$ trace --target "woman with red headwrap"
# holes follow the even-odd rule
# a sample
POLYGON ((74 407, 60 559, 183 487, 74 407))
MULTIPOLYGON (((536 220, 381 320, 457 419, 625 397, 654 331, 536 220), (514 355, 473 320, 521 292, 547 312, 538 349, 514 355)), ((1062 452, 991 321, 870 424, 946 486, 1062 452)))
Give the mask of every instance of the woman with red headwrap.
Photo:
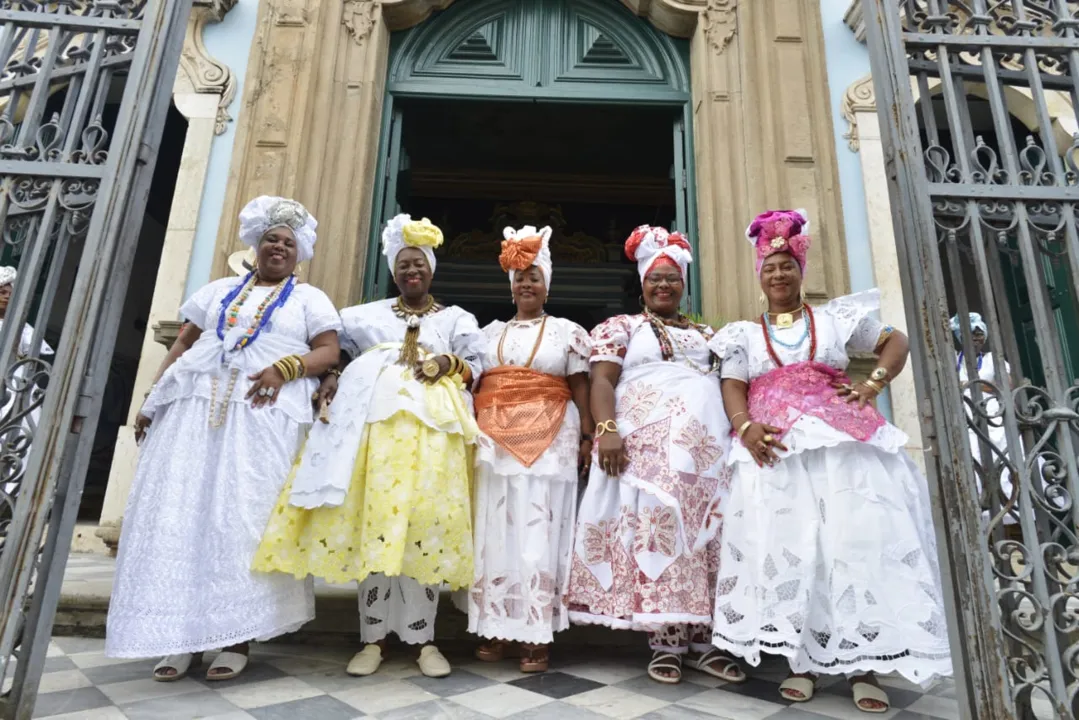
POLYGON ((897 672, 918 684, 952 673, 926 481, 902 449, 908 439, 869 404, 904 367, 908 354, 907 337, 872 317, 880 307, 876 290, 837 299, 815 309, 803 302, 802 284, 809 244, 808 221, 803 211, 774 211, 758 216, 746 233, 756 252, 756 268, 768 307, 757 321, 730 323, 708 345, 722 360, 722 394, 737 439, 730 452, 735 475, 725 514, 720 576, 717 583, 713 643, 758 665, 762 651, 786 656, 792 673, 780 686, 781 696, 796 703, 812 699, 816 675, 848 675, 857 709, 877 714, 888 711, 888 698, 872 674, 897 672), (854 385, 844 374, 853 352, 875 353, 879 360, 869 379, 854 385))
POLYGON ((591 406, 596 423, 597 454, 579 510, 570 589, 570 621, 646 631, 654 654, 648 670, 653 679, 664 684, 681 682, 683 660, 693 668, 731 683, 746 679, 736 661, 712 647, 710 630, 718 554, 718 535, 730 477, 727 460, 731 432, 719 391, 717 360, 707 347, 713 329, 692 322, 679 312, 692 252, 684 236, 657 227, 641 226, 626 241, 626 254, 637 263, 642 285, 642 314, 615 316, 593 330, 591 406))

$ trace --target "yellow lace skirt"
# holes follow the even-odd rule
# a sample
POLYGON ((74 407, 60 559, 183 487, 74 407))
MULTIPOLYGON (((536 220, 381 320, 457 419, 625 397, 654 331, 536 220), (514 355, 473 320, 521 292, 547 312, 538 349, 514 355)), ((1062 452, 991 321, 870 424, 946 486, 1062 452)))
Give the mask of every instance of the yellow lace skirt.
POLYGON ((473 554, 470 500, 472 449, 461 435, 437 432, 408 413, 400 412, 385 420, 365 427, 349 490, 341 506, 305 509, 289 505, 292 477, 283 489, 253 561, 253 570, 264 572, 285 572, 301 579, 309 574, 335 584, 364 580, 369 574, 404 575, 425 584, 447 583, 454 589, 468 586, 472 580, 473 554))

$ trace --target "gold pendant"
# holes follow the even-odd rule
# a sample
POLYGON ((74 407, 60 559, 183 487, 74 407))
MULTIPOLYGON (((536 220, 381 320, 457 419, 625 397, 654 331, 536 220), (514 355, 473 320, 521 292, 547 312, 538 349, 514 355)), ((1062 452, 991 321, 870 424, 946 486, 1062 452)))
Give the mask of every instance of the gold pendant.
POLYGON ((776 320, 776 328, 783 329, 791 328, 794 323, 794 317, 792 313, 782 313, 777 315, 776 320))

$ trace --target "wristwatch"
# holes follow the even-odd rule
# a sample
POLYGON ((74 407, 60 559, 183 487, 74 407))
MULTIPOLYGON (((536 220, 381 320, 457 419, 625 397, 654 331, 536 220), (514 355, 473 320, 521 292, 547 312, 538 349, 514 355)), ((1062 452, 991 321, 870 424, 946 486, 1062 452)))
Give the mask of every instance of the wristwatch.
POLYGON ((583 441, 593 442, 594 438, 593 434, 587 433, 582 432, 580 438, 582 443, 583 441))
POLYGON ((888 370, 883 367, 878 367, 870 374, 870 379, 877 382, 886 383, 889 375, 888 370))
POLYGON ((432 379, 436 377, 441 370, 441 368, 437 358, 430 358, 423 363, 422 367, 422 371, 425 377, 432 379))

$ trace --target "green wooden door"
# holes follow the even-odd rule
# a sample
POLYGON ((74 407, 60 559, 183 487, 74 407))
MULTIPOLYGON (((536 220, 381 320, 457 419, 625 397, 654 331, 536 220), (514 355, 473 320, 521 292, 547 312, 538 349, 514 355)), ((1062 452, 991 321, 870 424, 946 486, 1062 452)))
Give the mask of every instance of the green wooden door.
MULTIPOLYGON (((365 286, 365 299, 384 297, 390 280, 380 253, 380 229, 399 209, 401 167, 406 155, 401 145, 403 118, 397 100, 403 98, 454 98, 460 100, 496 99, 511 102, 559 102, 612 105, 611 112, 631 112, 635 104, 671 107, 677 213, 676 227, 696 243, 697 229, 693 169, 688 42, 660 33, 615 0, 472 0, 455 4, 415 28, 392 35, 383 122, 382 143, 375 195, 365 286)), ((688 295, 691 310, 699 310, 698 273, 693 267, 688 295)))

